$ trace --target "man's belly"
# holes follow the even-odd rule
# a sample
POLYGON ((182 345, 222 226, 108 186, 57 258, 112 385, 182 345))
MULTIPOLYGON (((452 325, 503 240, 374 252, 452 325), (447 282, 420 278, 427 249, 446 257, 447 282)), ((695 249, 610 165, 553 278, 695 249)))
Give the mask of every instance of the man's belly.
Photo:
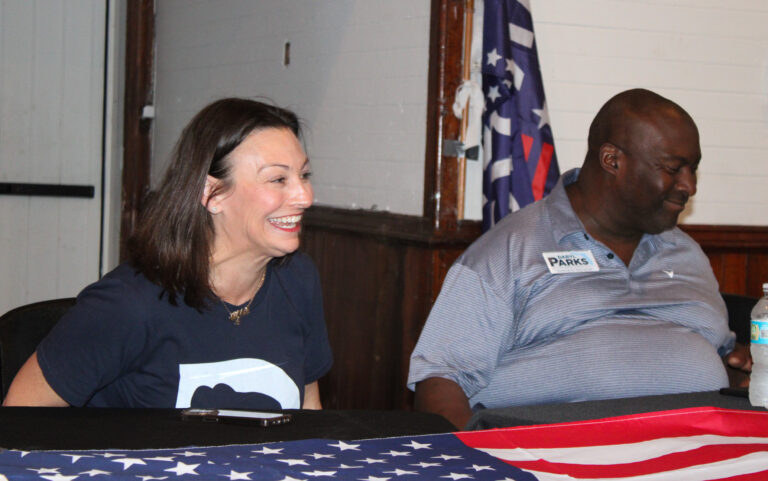
POLYGON ((491 378, 490 384, 469 401, 473 406, 479 403, 488 408, 520 405, 593 400, 673 393, 715 390, 728 385, 727 375, 715 348, 700 335, 672 324, 658 323, 627 324, 622 322, 586 328, 548 343, 505 354, 491 378))

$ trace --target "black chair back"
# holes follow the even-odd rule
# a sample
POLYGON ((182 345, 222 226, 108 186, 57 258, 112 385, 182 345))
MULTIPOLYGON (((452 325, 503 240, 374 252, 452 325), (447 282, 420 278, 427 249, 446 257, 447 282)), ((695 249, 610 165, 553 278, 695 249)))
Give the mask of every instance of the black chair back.
POLYGON ((736 333, 737 341, 742 344, 749 345, 750 341, 750 333, 751 311, 759 299, 742 295, 722 293, 727 309, 730 329, 736 333))
POLYGON ((68 309, 75 304, 75 297, 38 302, 19 307, 8 312, 0 317, 0 383, 2 387, 2 399, 6 395, 12 381, 19 369, 34 351, 39 343, 68 309))

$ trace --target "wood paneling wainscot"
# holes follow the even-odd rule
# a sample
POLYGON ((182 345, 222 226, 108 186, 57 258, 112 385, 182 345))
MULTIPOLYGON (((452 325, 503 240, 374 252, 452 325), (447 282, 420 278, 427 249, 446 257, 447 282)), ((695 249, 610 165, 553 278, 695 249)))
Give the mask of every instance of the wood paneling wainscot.
POLYGON ((760 226, 687 225, 680 226, 699 243, 709 259, 714 273, 719 283, 721 292, 746 295, 757 297, 762 297, 762 284, 768 281, 768 227, 760 226))
POLYGON ((458 219, 458 159, 443 156, 443 139, 458 140, 461 122, 452 113, 451 107, 456 89, 461 82, 465 7, 465 0, 431 0, 430 53, 428 72, 426 125, 424 204, 423 217, 325 207, 312 207, 304 217, 303 248, 317 263, 323 285, 326 317, 335 362, 330 374, 320 381, 321 397, 325 407, 343 409, 410 409, 413 397, 405 386, 410 356, 427 315, 449 266, 479 234, 478 222, 463 222, 458 219))
POLYGON ((479 234, 479 225, 475 223, 460 224, 455 236, 449 239, 441 239, 433 235, 429 222, 424 218, 383 213, 320 207, 312 207, 305 216, 302 249, 314 259, 320 273, 327 327, 334 356, 334 365, 329 375, 321 380, 321 396, 326 407, 341 409, 410 409, 413 395, 405 387, 410 356, 431 307, 438 294, 444 277, 453 262, 479 234))
MULTIPOLYGON (((429 222, 423 218, 368 211, 313 207, 306 214, 302 249, 314 259, 318 267, 323 288, 326 320, 335 361, 330 373, 320 381, 322 399, 326 408, 345 409, 411 409, 413 397, 406 386, 409 358, 433 303, 439 293, 445 275, 453 262, 481 233, 478 222, 459 222, 453 238, 439 238, 434 235, 429 222)), ((768 227, 686 225, 681 227, 701 244, 712 265, 723 292, 761 296, 761 284, 768 281, 768 227)))

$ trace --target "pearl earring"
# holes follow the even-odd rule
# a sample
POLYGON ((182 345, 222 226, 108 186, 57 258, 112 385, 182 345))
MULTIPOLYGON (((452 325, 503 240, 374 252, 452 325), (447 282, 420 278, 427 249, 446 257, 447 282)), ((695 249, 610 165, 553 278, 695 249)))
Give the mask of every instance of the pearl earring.
POLYGON ((219 213, 219 208, 215 206, 211 207, 210 211, 212 214, 216 214, 219 213))

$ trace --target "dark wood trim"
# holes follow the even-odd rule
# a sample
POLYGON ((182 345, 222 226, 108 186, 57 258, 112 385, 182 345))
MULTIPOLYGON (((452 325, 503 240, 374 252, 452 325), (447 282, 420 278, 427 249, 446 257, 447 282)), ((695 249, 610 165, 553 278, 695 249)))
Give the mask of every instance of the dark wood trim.
POLYGON ((396 214, 385 212, 347 209, 316 205, 310 208, 305 214, 303 222, 305 226, 318 230, 332 231, 365 236, 376 237, 394 242, 402 242, 434 247, 458 245, 466 245, 478 237, 481 233, 481 224, 476 221, 463 221, 456 224, 453 232, 449 235, 443 231, 435 231, 430 218, 396 214))
POLYGON ((683 225, 680 227, 697 241, 708 257, 721 292, 758 297, 762 296, 762 284, 768 281, 768 227, 764 226, 695 225, 683 225))
POLYGON ((150 186, 151 126, 151 119, 141 119, 144 106, 153 104, 153 95, 155 19, 154 0, 132 0, 127 3, 127 10, 125 75, 124 126, 121 221, 120 240, 120 260, 125 260, 127 256, 127 240, 134 231, 142 201, 150 186))
POLYGON ((460 131, 460 120, 453 115, 451 107, 456 90, 462 80, 462 67, 465 0, 433 0, 431 7, 430 48, 428 78, 424 197, 424 217, 430 220, 433 230, 440 233, 452 233, 458 228, 458 159, 443 157, 442 139, 458 139, 460 131))
POLYGON ((693 237, 701 246, 703 250, 717 249, 736 250, 753 249, 768 250, 768 226, 748 226, 714 225, 680 225, 681 229, 693 237))

